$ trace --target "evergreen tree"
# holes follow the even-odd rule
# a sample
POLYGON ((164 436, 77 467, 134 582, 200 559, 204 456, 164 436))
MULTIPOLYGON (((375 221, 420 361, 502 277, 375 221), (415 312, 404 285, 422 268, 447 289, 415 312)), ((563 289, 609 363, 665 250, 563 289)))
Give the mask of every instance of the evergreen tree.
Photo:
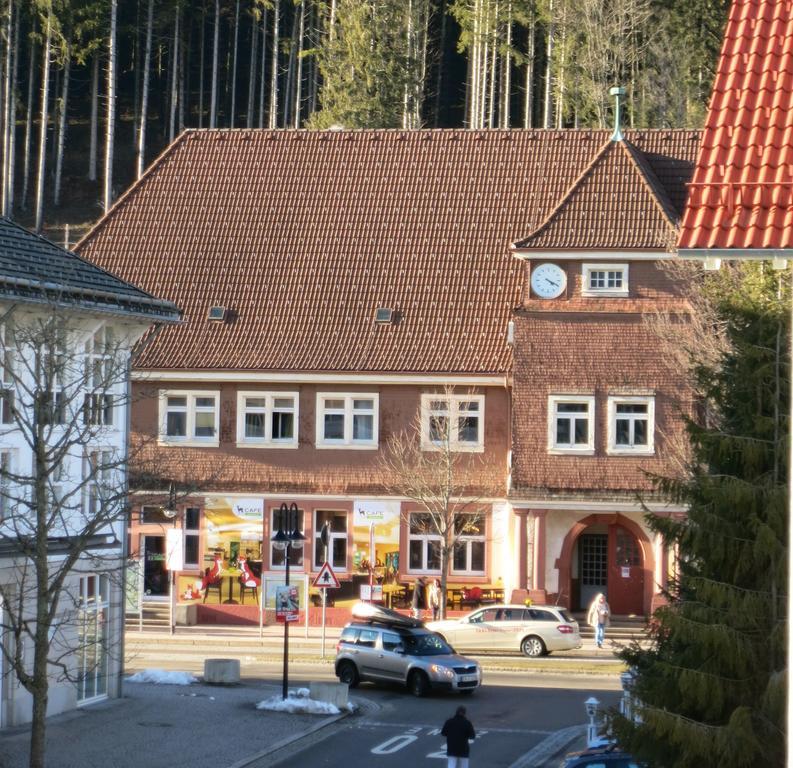
POLYGON ((404 95, 409 79, 404 21, 404 4, 399 0, 338 0, 334 34, 327 36, 320 51, 319 64, 323 82, 321 94, 321 111, 315 113, 310 122, 310 127, 327 128, 338 124, 346 128, 394 128, 402 125, 404 95))
POLYGON ((766 265, 754 263, 736 267, 727 274, 708 277, 704 289, 727 345, 717 365, 693 364, 705 408, 701 423, 688 422, 692 452, 685 478, 657 481, 673 501, 688 506, 688 518, 682 521, 650 515, 650 525, 678 550, 680 568, 667 593, 669 604, 655 612, 649 648, 629 647, 621 655, 637 671, 634 690, 641 722, 635 723, 615 715, 612 724, 618 740, 650 766, 749 768, 784 764, 787 496, 787 446, 789 426, 789 283, 766 265))

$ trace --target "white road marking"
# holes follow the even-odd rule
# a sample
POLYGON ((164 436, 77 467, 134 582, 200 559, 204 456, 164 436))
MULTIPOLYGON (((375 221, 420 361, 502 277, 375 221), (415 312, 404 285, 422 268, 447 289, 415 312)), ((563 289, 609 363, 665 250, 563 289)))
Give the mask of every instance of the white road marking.
MULTIPOLYGON (((391 722, 367 721, 355 725, 356 728, 364 728, 368 726, 409 729, 409 731, 414 733, 425 729, 429 731, 428 735, 440 735, 440 730, 434 725, 391 722)), ((477 730, 477 738, 489 733, 545 735, 548 735, 556 731, 550 730, 503 728, 487 728, 489 729, 477 730)))

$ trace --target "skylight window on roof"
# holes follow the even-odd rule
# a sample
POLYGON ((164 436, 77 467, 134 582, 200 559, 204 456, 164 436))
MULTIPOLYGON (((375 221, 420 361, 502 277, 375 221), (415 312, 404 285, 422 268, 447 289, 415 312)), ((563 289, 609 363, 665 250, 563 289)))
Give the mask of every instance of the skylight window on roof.
POLYGON ((393 322, 394 311, 390 308, 384 307, 378 307, 376 311, 375 320, 376 323, 385 324, 389 324, 393 322))
POLYGON ((227 314, 227 309, 222 306, 212 306, 209 310, 208 314, 208 318, 210 321, 221 322, 225 322, 227 314))

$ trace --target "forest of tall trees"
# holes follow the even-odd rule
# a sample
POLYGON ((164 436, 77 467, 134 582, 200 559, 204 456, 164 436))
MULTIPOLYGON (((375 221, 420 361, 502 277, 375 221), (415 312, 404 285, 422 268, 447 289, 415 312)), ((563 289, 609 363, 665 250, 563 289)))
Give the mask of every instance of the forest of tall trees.
POLYGON ((0 140, 2 144, 1 213, 48 232, 60 221, 91 223, 184 127, 209 128, 380 128, 463 127, 479 129, 515 127, 603 127, 609 123, 608 87, 617 84, 627 87, 627 122, 632 127, 699 127, 704 113, 729 2, 725 0, 0 0, 0 140))

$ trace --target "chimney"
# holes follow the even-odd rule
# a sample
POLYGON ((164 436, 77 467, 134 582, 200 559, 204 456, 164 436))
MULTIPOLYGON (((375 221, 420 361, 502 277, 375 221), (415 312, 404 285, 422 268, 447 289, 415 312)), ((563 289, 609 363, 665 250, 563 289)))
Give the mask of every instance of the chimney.
POLYGON ((609 92, 610 95, 615 97, 615 109, 614 116, 615 120, 614 131, 610 139, 615 142, 622 141, 624 137, 621 130, 621 99, 625 96, 626 92, 624 87, 617 86, 611 88, 609 92))

